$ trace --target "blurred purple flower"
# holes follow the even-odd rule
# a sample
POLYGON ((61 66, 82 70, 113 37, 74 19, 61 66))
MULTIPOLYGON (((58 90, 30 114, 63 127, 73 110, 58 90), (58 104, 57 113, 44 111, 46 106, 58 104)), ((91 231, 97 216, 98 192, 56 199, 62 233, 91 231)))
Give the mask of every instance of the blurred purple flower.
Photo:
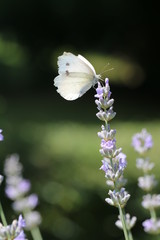
POLYGON ((30 207, 32 209, 36 207, 38 203, 38 196, 35 194, 31 194, 28 198, 28 204, 30 207))
MULTIPOLYGON (((31 184, 29 180, 23 178, 22 173, 23 167, 19 160, 19 155, 17 154, 12 154, 6 159, 5 164, 4 171, 6 175, 6 187, 5 191, 7 196, 14 201, 12 205, 13 209, 17 212, 23 212, 25 216, 25 222, 26 220, 26 213, 31 214, 32 214, 32 210, 37 206, 38 202, 38 198, 36 194, 32 194, 28 196, 26 196, 31 187, 31 184)), ((17 240, 23 239, 23 233, 20 234, 22 235, 17 236, 17 240)), ((24 224, 24 223, 21 217, 19 219, 19 224, 24 224)), ((38 221, 39 220, 35 221, 34 228, 36 223, 40 223, 40 220, 38 221)), ((39 216, 40 219, 40 214, 36 212, 36 216, 39 216)), ((27 225, 29 224, 27 219, 27 225)))
MULTIPOLYGON (((131 217, 130 214, 126 213, 128 214, 125 214, 125 220, 127 229, 129 230, 133 228, 137 220, 137 218, 135 216, 131 217)), ((118 228, 123 229, 123 225, 119 214, 118 219, 115 223, 115 224, 118 228)))
POLYGON ((31 229, 36 226, 40 224, 42 220, 41 217, 42 216, 38 213, 40 212, 34 211, 30 212, 29 212, 25 214, 26 226, 27 229, 31 229))
POLYGON ((151 234, 160 234, 160 219, 157 219, 157 220, 150 218, 152 219, 149 219, 145 220, 142 224, 144 228, 144 231, 151 234))
POLYGON ((18 177, 16 176, 21 176, 21 175, 23 168, 22 164, 19 161, 19 155, 17 154, 12 154, 10 155, 5 159, 4 172, 7 177, 15 176, 18 177))
POLYGON ((38 202, 38 198, 36 194, 31 194, 31 195, 27 197, 23 197, 22 199, 17 199, 12 205, 14 210, 18 212, 24 211, 29 209, 31 210, 35 208, 37 206, 38 202))
POLYGON ((142 131, 141 132, 134 135, 132 139, 132 146, 134 147, 135 151, 136 151, 141 154, 143 154, 151 148, 152 148, 153 144, 152 138, 151 134, 148 133, 146 129, 142 129, 142 131))
POLYGON ((151 191, 157 184, 157 182, 155 178, 155 175, 145 175, 143 176, 138 178, 138 186, 142 189, 147 192, 151 191))
POLYGON ((159 208, 160 206, 160 194, 156 194, 150 195, 152 194, 148 194, 143 196, 142 206, 147 209, 152 210, 156 208, 159 208))
MULTIPOLYGON (((30 187, 31 185, 29 180, 18 178, 19 182, 16 182, 18 183, 12 185, 12 184, 7 185, 6 188, 5 192, 6 192, 7 197, 13 200, 14 200, 27 193, 30 189, 30 187)), ((12 178, 11 176, 10 181, 11 183, 12 178)), ((15 180, 15 179, 16 178, 12 179, 15 180)))
POLYGON ((4 130, 0 129, 0 141, 3 141, 4 139, 4 137, 2 133, 2 131, 4 130))

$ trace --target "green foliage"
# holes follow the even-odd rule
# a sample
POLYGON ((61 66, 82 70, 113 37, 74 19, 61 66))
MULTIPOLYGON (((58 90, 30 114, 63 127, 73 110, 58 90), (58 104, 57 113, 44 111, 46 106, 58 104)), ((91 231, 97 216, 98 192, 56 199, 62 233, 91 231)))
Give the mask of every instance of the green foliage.
MULTIPOLYGON (((87 239, 91 237, 96 240, 100 235, 102 239, 113 239, 120 238, 122 234, 114 225, 118 213, 112 208, 105 204, 104 200, 108 194, 108 190, 105 182, 104 173, 99 170, 101 163, 101 157, 99 153, 99 148, 100 140, 96 134, 100 129, 100 124, 94 116, 95 105, 90 103, 82 106, 83 103, 79 102, 73 104, 62 101, 53 109, 55 105, 51 99, 47 99, 43 100, 37 97, 37 100, 21 98, 21 100, 3 101, 1 115, 1 127, 4 131, 5 141, 1 143, 1 170, 3 167, 3 160, 7 154, 16 152, 20 154, 20 159, 24 166, 24 176, 30 179, 32 183, 34 192, 38 194, 40 198, 40 202, 39 209, 43 217, 42 233, 50 239, 87 239), (88 107, 88 112, 84 109, 88 107), (94 121, 89 120, 94 118, 94 121), (109 230, 106 229, 110 226, 109 230)), ((122 147, 124 152, 127 156, 128 165, 125 171, 125 176, 128 180, 128 184, 126 188, 131 194, 131 198, 127 206, 128 211, 137 216, 141 222, 148 214, 141 208, 140 203, 142 194, 137 186, 137 178, 141 173, 136 170, 135 163, 137 155, 131 147, 131 138, 134 133, 139 131, 145 127, 152 134, 154 142, 154 147, 149 154, 152 160, 156 165, 155 172, 158 178, 159 160, 160 149, 159 146, 159 120, 147 121, 142 121, 118 120, 118 115, 111 125, 117 130, 117 147, 122 147)), ((139 231, 140 221, 135 228, 139 231)), ((120 106, 118 111, 122 112, 120 106)), ((9 204, 6 208, 10 209, 9 204)))

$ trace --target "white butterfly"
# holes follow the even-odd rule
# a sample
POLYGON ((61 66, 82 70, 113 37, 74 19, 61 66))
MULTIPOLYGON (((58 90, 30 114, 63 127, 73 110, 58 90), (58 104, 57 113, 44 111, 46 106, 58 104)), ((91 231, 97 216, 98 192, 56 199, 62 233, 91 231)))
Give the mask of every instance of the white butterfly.
POLYGON ((59 67, 58 71, 59 75, 54 79, 54 85, 58 88, 57 91, 61 96, 67 100, 74 100, 80 97, 85 93, 93 86, 97 83, 98 79, 100 79, 100 75, 97 75, 94 68, 90 62, 82 56, 80 55, 76 56, 73 54, 68 52, 64 52, 63 55, 58 57, 58 67, 59 67))

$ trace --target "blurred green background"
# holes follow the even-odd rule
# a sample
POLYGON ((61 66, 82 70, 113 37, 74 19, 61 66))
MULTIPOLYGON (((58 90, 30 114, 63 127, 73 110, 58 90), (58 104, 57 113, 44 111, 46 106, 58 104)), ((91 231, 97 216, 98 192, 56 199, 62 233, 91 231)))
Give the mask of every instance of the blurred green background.
MULTIPOLYGON (((117 113, 116 117, 111 123, 111 127, 117 129, 117 147, 123 147, 123 152, 127 154, 128 164, 124 175, 128 180, 127 189, 132 195, 125 210, 138 217, 138 222, 132 232, 136 239, 155 239, 142 231, 141 223, 145 218, 149 218, 148 212, 142 209, 140 203, 143 192, 137 188, 137 177, 142 173, 137 171, 135 164, 136 155, 131 146, 131 139, 133 134, 145 128, 153 135, 154 147, 149 154, 156 167, 153 171, 160 180, 159 172, 160 166, 159 159, 160 151, 159 144, 160 132, 159 90, 160 84, 159 77, 158 50, 159 44, 157 36, 158 32, 158 7, 152 1, 101 0, 97 1, 71 0, 22 1, 18 0, 0 0, 0 126, 3 130, 5 141, 0 143, 0 172, 3 173, 4 160, 8 154, 18 153, 24 166, 24 176, 32 181, 32 191, 38 194, 40 203, 37 209, 41 212, 43 219, 40 229, 45 240, 71 240, 124 239, 122 232, 115 227, 114 223, 117 218, 117 209, 107 205, 104 200, 109 195, 103 172, 99 171, 101 164, 101 157, 99 153, 100 138, 96 137, 102 123, 95 116, 97 111, 94 101, 95 90, 93 88, 77 101, 68 102, 61 98, 53 84, 53 80, 57 73, 57 57, 65 51, 69 51, 75 54, 81 54, 89 60, 95 68, 97 73, 103 73, 103 77, 109 76, 112 96, 115 100, 114 109, 117 113)), ((2 198, 8 219, 12 219, 16 216, 11 209, 11 202, 4 197, 2 198)), ((4 189, 4 183, 1 190, 1 197, 4 189)), ((158 192, 160 187, 156 187, 158 192)))

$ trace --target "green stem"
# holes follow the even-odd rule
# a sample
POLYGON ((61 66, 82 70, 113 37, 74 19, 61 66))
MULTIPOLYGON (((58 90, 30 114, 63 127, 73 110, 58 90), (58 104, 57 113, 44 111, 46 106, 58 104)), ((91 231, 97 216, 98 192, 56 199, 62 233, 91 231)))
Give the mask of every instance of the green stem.
MULTIPOLYGON (((131 230, 129 230, 127 229, 129 240, 133 240, 133 238, 131 230)), ((124 219, 125 221, 125 211, 123 207, 122 211, 124 219)), ((125 224, 126 226, 126 221, 125 224)))
POLYGON ((128 232, 129 240, 133 240, 133 238, 132 234, 130 230, 128 230, 128 232))
POLYGON ((125 236, 125 240, 130 240, 128 236, 128 234, 127 230, 124 216, 121 206, 119 204, 119 210, 120 218, 122 223, 124 235, 125 236))
POLYGON ((113 170, 114 170, 113 166, 113 162, 111 157, 110 159, 110 163, 113 170))
MULTIPOLYGON (((4 227, 5 226, 6 227, 7 226, 7 222, 5 216, 2 206, 1 201, 0 203, 0 216, 4 227)), ((11 238, 8 232, 7 231, 7 236, 8 240, 11 240, 11 238)))
POLYGON ((156 220, 157 218, 156 213, 153 207, 151 210, 150 208, 150 214, 152 219, 156 220))
POLYGON ((7 226, 7 222, 4 214, 4 212, 0 201, 0 215, 2 222, 4 226, 7 226))
POLYGON ((31 234, 33 239, 36 240, 43 240, 42 236, 41 235, 40 231, 38 227, 33 227, 35 228, 31 229, 31 234))
POLYGON ((105 128, 107 132, 108 130, 108 123, 109 122, 105 121, 105 128))

